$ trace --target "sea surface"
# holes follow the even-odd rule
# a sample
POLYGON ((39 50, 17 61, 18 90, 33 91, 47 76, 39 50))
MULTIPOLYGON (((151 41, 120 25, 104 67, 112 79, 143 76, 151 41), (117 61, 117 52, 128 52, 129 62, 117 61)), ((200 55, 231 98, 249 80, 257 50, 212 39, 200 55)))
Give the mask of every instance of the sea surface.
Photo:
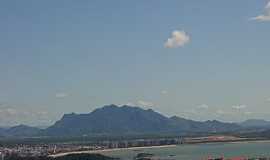
POLYGON ((121 158, 119 159, 123 160, 132 160, 137 154, 142 152, 155 154, 155 155, 166 159, 183 160, 203 160, 210 156, 215 157, 219 157, 223 156, 226 158, 242 156, 251 157, 265 156, 270 157, 270 141, 259 141, 255 142, 249 142, 227 143, 219 143, 197 144, 188 144, 178 145, 174 147, 162 148, 149 148, 145 149, 123 150, 113 151, 102 153, 105 155, 121 158))

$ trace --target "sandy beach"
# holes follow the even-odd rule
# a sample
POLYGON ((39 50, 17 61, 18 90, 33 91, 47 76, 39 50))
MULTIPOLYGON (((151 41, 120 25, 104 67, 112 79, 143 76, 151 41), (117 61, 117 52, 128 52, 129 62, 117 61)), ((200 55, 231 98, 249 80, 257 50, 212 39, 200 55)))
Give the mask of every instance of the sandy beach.
POLYGON ((90 153, 99 153, 110 152, 115 151, 130 150, 144 149, 155 148, 163 148, 176 147, 176 145, 164 145, 160 146, 152 146, 138 147, 122 148, 106 149, 100 150, 96 150, 82 151, 78 151, 70 152, 60 153, 52 155, 48 155, 51 157, 59 157, 72 154, 90 153))

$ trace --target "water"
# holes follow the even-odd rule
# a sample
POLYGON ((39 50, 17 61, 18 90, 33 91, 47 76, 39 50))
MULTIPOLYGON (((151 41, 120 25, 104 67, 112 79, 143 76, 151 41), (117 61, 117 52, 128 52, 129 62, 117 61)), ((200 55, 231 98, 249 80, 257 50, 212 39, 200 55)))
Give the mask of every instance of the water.
POLYGON ((179 145, 175 147, 163 148, 150 148, 139 150, 126 150, 107 152, 103 153, 106 155, 120 158, 122 160, 132 160, 134 156, 141 152, 151 153, 156 155, 160 157, 168 158, 170 155, 174 155, 172 158, 176 160, 199 160, 206 159, 210 155, 213 157, 219 157, 223 156, 227 158, 231 157, 242 156, 253 157, 262 156, 266 156, 270 157, 270 141, 266 141, 264 142, 255 142, 223 143, 201 144, 192 144, 179 145))

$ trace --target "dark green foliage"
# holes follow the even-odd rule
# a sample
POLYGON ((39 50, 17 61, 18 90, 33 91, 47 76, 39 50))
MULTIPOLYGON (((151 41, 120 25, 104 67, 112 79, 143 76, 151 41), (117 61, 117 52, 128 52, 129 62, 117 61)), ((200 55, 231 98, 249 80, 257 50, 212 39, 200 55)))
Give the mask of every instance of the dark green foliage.
POLYGON ((15 155, 10 155, 12 156, 7 156, 6 155, 5 160, 53 160, 53 158, 42 156, 38 157, 40 156, 36 157, 22 157, 15 155))
POLYGON ((61 157, 59 157, 52 160, 116 160, 116 158, 113 158, 109 157, 99 154, 72 154, 74 155, 69 155, 61 157))
POLYGON ((73 154, 69 155, 55 158, 48 157, 42 156, 44 157, 21 157, 14 155, 5 157, 5 160, 117 160, 117 158, 115 158, 104 156, 100 154, 73 154))

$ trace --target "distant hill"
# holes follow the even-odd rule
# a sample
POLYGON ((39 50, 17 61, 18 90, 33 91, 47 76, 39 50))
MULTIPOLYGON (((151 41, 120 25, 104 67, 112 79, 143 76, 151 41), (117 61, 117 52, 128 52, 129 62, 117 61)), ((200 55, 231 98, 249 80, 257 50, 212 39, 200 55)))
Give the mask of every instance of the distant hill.
POLYGON ((225 132, 230 132, 237 131, 242 128, 238 125, 234 123, 228 123, 222 122, 215 120, 210 121, 210 120, 202 122, 198 121, 188 120, 189 119, 180 118, 175 116, 170 119, 173 121, 175 127, 179 130, 184 132, 193 133, 199 132, 206 133, 225 132))
MULTIPOLYGON (((126 105, 122 106, 112 105, 109 105, 99 108, 90 113, 84 114, 77 114, 73 113, 69 114, 65 114, 62 118, 53 125, 44 129, 23 125, 7 128, 0 128, 0 137, 22 137, 45 136, 63 137, 75 136, 75 137, 96 135, 100 136, 139 135, 181 135, 221 133, 234 133, 242 131, 246 132, 248 127, 260 124, 262 126, 268 124, 265 122, 252 120, 241 123, 242 124, 220 122, 216 120, 200 121, 195 121, 175 116, 171 117, 167 117, 151 109, 143 109, 139 107, 135 107, 126 105)), ((256 128, 251 131, 257 131, 256 128)))
POLYGON ((6 134, 13 136, 29 137, 34 136, 40 134, 41 130, 41 129, 34 127, 32 127, 24 125, 17 125, 19 126, 15 126, 10 128, 6 130, 6 134))
POLYGON ((243 122, 242 122, 238 124, 244 127, 252 127, 263 128, 261 127, 265 128, 269 128, 270 130, 270 121, 268 121, 261 119, 251 119, 247 120, 243 122))
POLYGON ((16 126, 8 128, 0 128, 0 137, 30 137, 38 135, 41 133, 41 129, 37 128, 24 125, 19 125, 17 126, 16 126))
POLYGON ((215 121, 208 121, 202 122, 190 120, 178 117, 173 117, 169 118, 151 109, 146 110, 138 107, 134 107, 125 105, 120 107, 115 105, 108 105, 101 108, 97 109, 92 112, 88 114, 77 114, 73 113, 64 115, 61 120, 58 121, 53 125, 45 130, 44 133, 45 135, 56 136, 60 136, 64 135, 68 136, 77 136, 97 134, 103 134, 107 135, 114 134, 158 134, 182 134, 192 132, 226 132, 239 130, 240 126, 236 124, 230 123, 225 123, 214 120, 215 121))

